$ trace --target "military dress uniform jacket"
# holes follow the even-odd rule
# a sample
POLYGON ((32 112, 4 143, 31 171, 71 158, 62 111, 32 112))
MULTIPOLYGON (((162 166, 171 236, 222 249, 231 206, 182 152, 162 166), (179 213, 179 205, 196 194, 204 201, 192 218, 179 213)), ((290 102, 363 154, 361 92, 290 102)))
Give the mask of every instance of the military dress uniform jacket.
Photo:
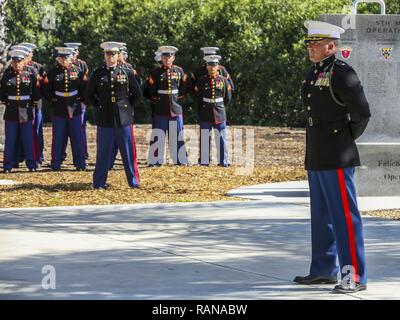
POLYGON ((43 82, 46 72, 45 67, 41 64, 37 62, 33 61, 30 61, 26 66, 26 68, 30 69, 31 72, 35 74, 35 76, 37 76, 39 80, 41 94, 41 96, 44 89, 43 88, 43 82))
POLYGON ((123 67, 133 70, 135 70, 132 64, 127 62, 119 62, 118 64, 123 67))
POLYGON ((83 73, 84 75, 88 75, 89 71, 88 65, 87 65, 86 61, 79 59, 75 59, 73 62, 73 64, 79 68, 83 73))
POLYGON ((43 65, 39 63, 34 61, 30 61, 27 65, 29 67, 33 68, 38 75, 40 76, 40 79, 41 81, 45 74, 45 69, 43 65))
MULTIPOLYGON (((193 89, 197 83, 197 81, 203 77, 208 75, 207 65, 208 64, 204 63, 192 74, 191 80, 191 84, 193 89)), ((225 77, 228 81, 231 87, 232 91, 235 89, 233 81, 229 74, 227 70, 223 65, 219 65, 219 74, 225 77)))
POLYGON ((147 93, 154 105, 154 114, 160 116, 166 116, 170 117, 174 116, 181 115, 183 111, 180 102, 185 96, 187 92, 187 76, 181 67, 173 65, 171 67, 161 66, 152 70, 148 79, 147 93))
POLYGON ((87 82, 89 75, 89 69, 86 61, 79 59, 75 59, 74 64, 82 71, 83 75, 84 82, 87 82))
POLYGON ((9 67, 4 73, 0 82, 0 100, 5 102, 6 107, 4 115, 4 120, 20 122, 24 122, 33 120, 33 115, 32 108, 34 101, 38 101, 40 98, 40 85, 37 73, 33 72, 28 67, 20 71, 14 71, 12 67, 9 67))
POLYGON ((120 63, 117 65, 120 65, 122 67, 133 71, 136 79, 140 87, 142 86, 142 80, 137 72, 135 68, 131 63, 125 62, 124 63, 120 63))
POLYGON ((200 121, 216 124, 226 121, 226 106, 230 103, 232 96, 232 90, 230 85, 228 79, 220 75, 213 77, 207 74, 198 79, 197 83, 194 89, 196 94, 200 121))
POLYGON ((54 116, 71 118, 82 114, 82 110, 80 104, 84 98, 85 84, 83 71, 75 65, 73 64, 66 68, 65 68, 59 64, 57 66, 49 70, 45 76, 43 82, 43 95, 51 104, 52 111, 54 116))
POLYGON ((142 91, 136 79, 133 71, 119 65, 111 68, 104 65, 94 70, 91 75, 87 86, 86 95, 87 102, 91 105, 95 106, 95 117, 96 125, 103 127, 119 127, 129 125, 133 123, 134 105, 142 99, 142 91))
POLYGON ((362 86, 356 73, 353 68, 333 55, 326 59, 314 65, 305 78, 301 90, 301 96, 307 119, 306 140, 306 151, 305 166, 307 170, 329 170, 357 166, 361 163, 355 141, 365 130, 371 114, 362 86))

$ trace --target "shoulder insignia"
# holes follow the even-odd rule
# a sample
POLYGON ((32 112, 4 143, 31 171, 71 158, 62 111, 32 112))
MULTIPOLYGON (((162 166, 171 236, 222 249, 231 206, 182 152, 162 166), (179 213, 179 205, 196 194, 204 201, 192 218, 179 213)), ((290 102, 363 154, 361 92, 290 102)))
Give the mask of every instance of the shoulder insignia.
POLYGON ((347 63, 341 60, 337 60, 333 63, 337 66, 342 69, 348 69, 353 70, 353 68, 347 63))

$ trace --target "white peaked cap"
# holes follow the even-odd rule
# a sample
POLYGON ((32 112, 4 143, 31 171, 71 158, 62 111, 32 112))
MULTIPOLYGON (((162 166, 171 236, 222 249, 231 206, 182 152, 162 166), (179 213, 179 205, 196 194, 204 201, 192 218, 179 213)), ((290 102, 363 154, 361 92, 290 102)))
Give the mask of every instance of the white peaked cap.
POLYGON ((308 40, 320 40, 326 38, 340 39, 340 35, 346 31, 342 28, 338 26, 324 22, 318 21, 305 21, 304 25, 308 30, 308 40))

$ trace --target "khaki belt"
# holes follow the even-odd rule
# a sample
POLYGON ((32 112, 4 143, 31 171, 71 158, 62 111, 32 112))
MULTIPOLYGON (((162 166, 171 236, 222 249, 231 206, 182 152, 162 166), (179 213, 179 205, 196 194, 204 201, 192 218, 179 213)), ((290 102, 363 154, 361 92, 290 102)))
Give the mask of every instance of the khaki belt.
POLYGON ((8 99, 11 100, 19 101, 20 100, 29 100, 32 98, 28 95, 23 95, 25 96, 8 96, 8 99))
POLYGON ((63 97, 70 97, 74 96, 78 94, 78 91, 76 90, 69 92, 63 92, 55 91, 55 95, 63 97))
POLYGON ((159 95, 160 94, 178 94, 179 90, 178 92, 178 89, 174 89, 172 90, 159 90, 157 91, 159 95))
POLYGON ((203 100, 204 102, 213 103, 223 102, 225 100, 221 97, 212 99, 207 98, 203 98, 203 100))

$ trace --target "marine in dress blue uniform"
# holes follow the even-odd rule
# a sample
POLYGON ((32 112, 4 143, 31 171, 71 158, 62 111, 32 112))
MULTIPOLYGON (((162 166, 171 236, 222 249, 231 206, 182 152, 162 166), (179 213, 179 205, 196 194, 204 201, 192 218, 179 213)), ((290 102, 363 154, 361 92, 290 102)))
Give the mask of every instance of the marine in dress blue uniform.
POLYGON ((0 100, 4 102, 6 107, 4 115, 5 125, 5 144, 3 168, 6 173, 11 172, 12 168, 19 162, 16 156, 16 148, 18 148, 17 140, 19 135, 22 144, 26 165, 30 171, 36 171, 38 163, 38 156, 35 149, 33 124, 34 116, 33 108, 38 102, 40 98, 40 83, 37 74, 24 67, 24 60, 27 52, 20 50, 13 50, 9 52, 13 64, 3 73, 0 83, 0 100))
POLYGON ((337 283, 337 273, 341 274, 342 282, 333 289, 333 293, 350 293, 367 289, 367 273, 364 248, 364 241, 362 221, 357 204, 354 176, 355 167, 361 165, 355 141, 364 132, 370 117, 370 110, 361 84, 353 68, 335 57, 337 51, 340 34, 345 31, 341 28, 324 22, 314 21, 307 21, 308 37, 306 41, 310 58, 314 64, 306 76, 301 89, 302 100, 307 118, 305 167, 308 172, 311 206, 312 256, 309 275, 304 277, 298 276, 293 281, 302 284, 337 283))
MULTIPOLYGON (((14 168, 19 168, 19 163, 24 162, 25 158, 23 144, 21 138, 21 137, 18 132, 16 140, 16 147, 14 148, 15 152, 15 156, 16 162, 15 160, 14 168)), ((32 50, 29 48, 24 46, 18 45, 14 45, 10 47, 10 50, 20 50, 24 52, 25 56, 23 60, 24 64, 24 69, 30 72, 31 72, 35 73, 36 71, 30 66, 28 66, 28 62, 29 60, 28 58, 32 50)))
MULTIPOLYGON (((41 165, 44 160, 44 156, 43 152, 44 148, 43 123, 43 114, 42 110, 43 108, 42 99, 39 99, 38 103, 34 107, 34 132, 35 148, 38 155, 38 160, 41 165)), ((32 68, 37 75, 38 73, 40 82, 42 82, 45 74, 45 70, 43 65, 33 60, 34 51, 37 47, 36 45, 28 42, 18 43, 18 47, 25 48, 22 50, 28 50, 28 53, 25 59, 27 69, 28 68, 32 68)))
MULTIPOLYGON (((154 60, 156 63, 157 64, 153 67, 155 68, 159 67, 161 68, 163 64, 162 60, 162 56, 160 52, 158 50, 154 52, 154 60)), ((143 96, 148 99, 150 99, 149 88, 149 77, 147 77, 144 83, 143 88, 143 96)), ((154 126, 154 119, 155 115, 154 113, 155 105, 155 101, 151 101, 151 109, 152 127, 153 130, 154 126)))
MULTIPOLYGON (((34 109, 35 113, 34 125, 35 141, 36 146, 38 154, 40 165, 44 160, 44 147, 43 122, 43 103, 42 99, 40 99, 34 109)), ((24 46, 28 46, 32 51, 29 57, 28 65, 34 68, 38 74, 41 84, 45 75, 45 69, 43 65, 33 60, 33 54, 36 49, 36 45, 31 43, 21 43, 20 45, 24 46)))
POLYGON ((219 61, 222 57, 218 55, 209 55, 203 58, 206 61, 208 73, 197 80, 194 90, 196 95, 199 113, 200 123, 200 165, 209 165, 210 159, 211 130, 214 130, 217 150, 218 162, 219 166, 229 167, 228 156, 228 151, 226 139, 226 107, 230 103, 232 96, 232 89, 227 78, 219 74, 219 61))
MULTIPOLYGON (((198 79, 199 79, 208 74, 207 65, 205 62, 202 65, 197 68, 195 72, 191 74, 191 83, 192 91, 194 90, 193 89, 197 83, 198 79)), ((232 79, 226 68, 223 65, 219 64, 218 67, 218 73, 223 76, 227 79, 231 87, 232 91, 234 91, 235 87, 232 79)), ((200 49, 203 53, 203 61, 207 56, 212 55, 217 55, 217 53, 220 49, 217 47, 204 47, 200 49)))
MULTIPOLYGON (((24 60, 24 69, 35 74, 35 77, 38 76, 43 73, 43 67, 39 64, 33 61, 32 60, 33 53, 33 49, 37 47, 33 44, 27 43, 23 43, 24 45, 19 44, 10 47, 10 50, 23 50, 26 54, 24 60)), ((42 114, 41 110, 42 102, 40 98, 39 101, 33 106, 34 114, 34 118, 33 122, 34 128, 34 146, 36 154, 39 154, 39 163, 41 163, 43 156, 43 151, 40 155, 39 148, 39 139, 38 132, 39 134, 38 125, 38 120, 40 125, 42 118, 42 114)), ((24 161, 25 159, 23 144, 20 136, 18 133, 17 137, 15 151, 16 152, 15 156, 16 162, 14 167, 17 168, 19 167, 19 163, 24 161)), ((42 141, 42 148, 43 146, 43 140, 42 141)), ((43 138, 43 133, 41 136, 43 138)))
MULTIPOLYGON (((127 61, 128 55, 128 51, 125 43, 120 42, 122 43, 118 43, 121 45, 119 53, 118 61, 118 65, 123 66, 121 67, 129 69, 134 72, 135 77, 139 85, 141 86, 142 81, 138 73, 133 65, 127 61)), ((118 145, 116 139, 113 144, 112 153, 111 151, 110 158, 110 171, 113 167, 118 153, 118 145)))
MULTIPOLYGON (((87 63, 83 60, 79 58, 79 49, 82 43, 76 42, 65 42, 64 44, 65 46, 73 49, 73 62, 83 73, 83 82, 87 82, 89 74, 89 69, 87 63)), ((84 128, 83 132, 85 147, 85 159, 89 158, 87 143, 86 127, 87 123, 86 104, 81 100, 82 120, 83 128, 84 128)), ((66 150, 68 142, 68 135, 66 135, 63 147, 63 156, 65 160, 66 154, 66 150)))
POLYGON ((84 130, 82 122, 82 114, 81 103, 84 99, 85 84, 84 79, 84 72, 73 63, 73 49, 66 47, 57 47, 57 66, 49 70, 43 81, 43 93, 46 99, 51 102, 52 116, 52 125, 53 133, 52 137, 51 168, 56 171, 60 170, 63 159, 65 136, 68 135, 70 139, 74 166, 76 170, 81 171, 86 169, 84 130))
POLYGON ((136 79, 133 71, 118 64, 118 56, 121 45, 115 42, 105 42, 100 45, 104 49, 105 59, 105 65, 94 70, 90 77, 87 88, 86 95, 88 103, 95 107, 95 119, 97 127, 97 148, 96 163, 93 178, 93 187, 96 189, 105 189, 110 163, 110 155, 115 139, 121 154, 128 183, 131 188, 138 188, 140 184, 139 172, 137 164, 136 147, 133 128, 133 106, 142 99, 142 91, 136 79))
POLYGON ((179 50, 175 47, 171 46, 161 46, 158 49, 162 56, 163 65, 152 70, 148 78, 148 95, 151 101, 154 105, 154 129, 153 127, 149 151, 148 162, 149 166, 162 165, 164 161, 164 157, 165 139, 168 133, 169 148, 171 158, 174 164, 179 165, 188 165, 188 160, 184 142, 183 109, 180 103, 184 98, 187 92, 188 84, 188 78, 181 67, 173 64, 175 57, 175 53, 179 50))

